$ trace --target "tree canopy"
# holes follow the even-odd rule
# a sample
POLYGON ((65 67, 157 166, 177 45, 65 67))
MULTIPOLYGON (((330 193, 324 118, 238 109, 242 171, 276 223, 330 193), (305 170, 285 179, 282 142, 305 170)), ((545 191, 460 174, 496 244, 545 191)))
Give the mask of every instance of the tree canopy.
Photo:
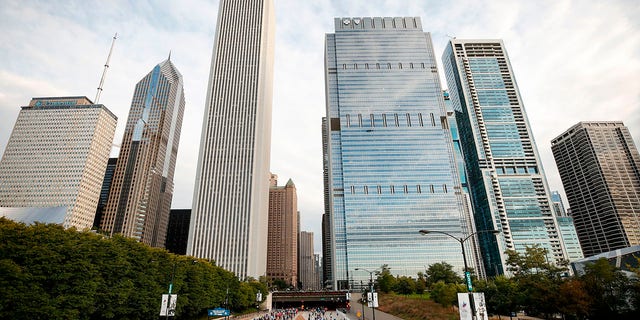
POLYGON ((64 230, 60 225, 44 224, 24 225, 0 217, 0 282, 3 292, 0 296, 0 319, 147 319, 158 318, 162 294, 167 293, 169 282, 173 279, 172 293, 178 294, 176 319, 190 319, 206 314, 206 309, 223 305, 229 287, 229 307, 236 312, 255 306, 255 294, 259 291, 267 294, 266 284, 255 281, 239 281, 233 273, 216 266, 209 261, 171 254, 163 249, 151 248, 134 240, 119 236, 109 238, 90 232, 79 232, 73 229, 64 230))

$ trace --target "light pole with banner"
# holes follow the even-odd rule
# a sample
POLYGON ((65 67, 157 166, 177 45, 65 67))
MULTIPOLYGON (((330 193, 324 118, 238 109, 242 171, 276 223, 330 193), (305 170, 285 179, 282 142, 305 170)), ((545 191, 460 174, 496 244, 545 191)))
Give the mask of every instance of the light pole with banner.
MULTIPOLYGON (((370 277, 370 282, 369 291, 367 295, 368 306, 371 308, 372 312, 372 316, 373 320, 375 320, 375 308, 378 307, 378 299, 377 294, 374 290, 374 286, 372 274, 376 271, 370 271, 366 269, 360 268, 355 268, 356 271, 364 271, 369 273, 370 277)), ((363 317, 364 319, 364 314, 363 317)))
MULTIPOLYGON (((463 238, 461 237, 457 237, 447 232, 434 230, 420 230, 419 233, 423 235, 436 234, 442 234, 454 239, 460 243, 461 247, 464 265, 465 283, 467 289, 467 293, 471 310, 472 318, 475 318, 476 314, 476 307, 474 301, 472 290, 473 290, 471 275, 469 271, 467 262, 466 257, 466 253, 464 243, 473 236, 477 234, 484 233, 490 233, 495 235, 501 232, 497 230, 483 230, 474 232, 470 234, 463 238)), ((484 308, 484 301, 483 303, 482 303, 484 308)))

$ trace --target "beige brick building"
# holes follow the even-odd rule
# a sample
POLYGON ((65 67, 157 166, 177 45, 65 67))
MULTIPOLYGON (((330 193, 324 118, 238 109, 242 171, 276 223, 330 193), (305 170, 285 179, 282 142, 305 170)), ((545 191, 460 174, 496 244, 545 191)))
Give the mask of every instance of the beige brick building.
POLYGON ((296 187, 290 178, 285 186, 277 186, 277 175, 272 174, 270 182, 269 201, 268 236, 267 243, 267 267, 266 276, 272 279, 281 279, 291 286, 297 286, 298 278, 297 270, 298 266, 297 262, 298 254, 298 242, 297 238, 299 225, 298 220, 296 187))

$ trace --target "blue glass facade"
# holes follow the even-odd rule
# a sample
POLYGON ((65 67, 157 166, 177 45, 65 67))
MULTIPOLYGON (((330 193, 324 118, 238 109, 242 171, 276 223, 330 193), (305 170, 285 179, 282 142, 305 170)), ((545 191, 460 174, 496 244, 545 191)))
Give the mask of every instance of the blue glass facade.
POLYGON ((326 60, 327 118, 323 131, 327 142, 326 154, 328 175, 329 227, 331 231, 332 259, 331 272, 333 285, 344 289, 349 281, 368 281, 369 274, 353 270, 357 268, 373 270, 387 264, 394 274, 415 275, 429 264, 446 261, 462 272, 463 265, 460 244, 452 239, 438 235, 423 237, 417 231, 421 229, 439 230, 462 235, 465 222, 463 197, 456 167, 452 142, 430 37, 428 33, 423 32, 419 18, 336 18, 335 33, 326 35, 326 60))
POLYGON ((480 239, 486 271, 491 275, 504 273, 504 251, 510 249, 523 252, 526 246, 538 245, 549 250, 549 258, 558 260, 567 257, 558 232, 558 228, 537 150, 502 41, 498 40, 462 40, 454 39, 449 44, 443 56, 444 67, 453 107, 459 127, 461 142, 469 179, 469 187, 473 201, 476 225, 479 230, 499 230, 503 233, 497 238, 488 234, 482 235, 480 239))

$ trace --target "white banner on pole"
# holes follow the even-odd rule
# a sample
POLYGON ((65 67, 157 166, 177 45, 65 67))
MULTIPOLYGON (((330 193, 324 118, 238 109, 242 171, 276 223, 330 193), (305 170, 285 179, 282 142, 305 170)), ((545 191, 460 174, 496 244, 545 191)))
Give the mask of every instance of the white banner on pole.
POLYGON ((171 294, 171 300, 169 303, 169 295, 167 294, 163 294, 162 296, 161 305, 160 316, 175 316, 175 312, 177 301, 177 294, 171 294))
POLYGON ((462 320, 473 320, 473 316, 471 308, 471 306, 468 293, 458 293, 458 299, 460 318, 462 320))
POLYGON ((475 305, 476 315, 476 319, 481 320, 488 320, 488 315, 485 298, 483 292, 473 292, 473 297, 475 305))

